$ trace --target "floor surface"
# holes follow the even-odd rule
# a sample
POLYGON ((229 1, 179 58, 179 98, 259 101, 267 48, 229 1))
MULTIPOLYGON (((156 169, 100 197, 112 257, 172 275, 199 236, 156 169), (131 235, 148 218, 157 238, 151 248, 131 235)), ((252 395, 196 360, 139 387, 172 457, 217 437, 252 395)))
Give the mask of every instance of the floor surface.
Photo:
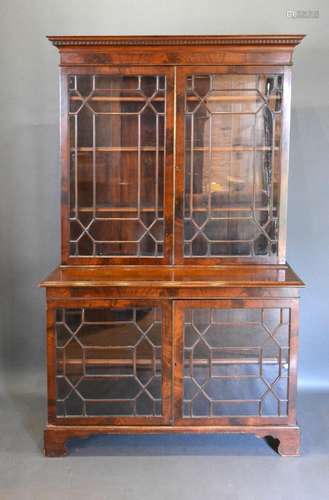
POLYGON ((0 399, 0 500, 104 500, 192 500, 196 499, 209 500, 289 500, 329 500, 329 393, 301 393, 299 397, 299 422, 302 428, 302 456, 297 458, 281 458, 263 441, 252 436, 224 435, 176 436, 118 436, 96 437, 85 440, 73 440, 69 446, 70 454, 63 458, 45 458, 42 454, 42 430, 44 422, 44 397, 12 391, 0 399))

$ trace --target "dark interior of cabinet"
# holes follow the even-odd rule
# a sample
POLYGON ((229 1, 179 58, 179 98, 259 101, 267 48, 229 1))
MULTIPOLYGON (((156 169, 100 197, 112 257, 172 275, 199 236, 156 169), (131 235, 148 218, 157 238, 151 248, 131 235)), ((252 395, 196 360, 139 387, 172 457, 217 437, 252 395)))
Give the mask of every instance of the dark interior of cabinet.
MULTIPOLYGON (((185 156, 184 221, 184 257, 249 256, 276 256, 278 249, 280 160, 281 142, 281 110, 283 79, 281 74, 224 75, 219 74, 194 74, 186 78, 185 99, 185 156)), ((164 256, 164 194, 166 146, 166 77, 159 75, 102 76, 96 75, 69 75, 70 169, 70 253, 74 256, 164 256)))
POLYGON ((69 77, 70 125, 70 249, 71 255, 142 256, 163 256, 164 223, 165 138, 166 80, 162 75, 148 76, 143 75, 127 76, 119 76, 82 75, 69 77))
POLYGON ((56 309, 56 382, 57 386, 56 411, 59 416, 83 416, 87 417, 101 415, 116 416, 162 416, 162 309, 155 307, 114 308, 94 308, 56 309))
POLYGON ((185 186, 184 209, 184 257, 203 256, 269 256, 277 254, 280 166, 279 159, 281 139, 281 108, 283 79, 282 75, 255 74, 250 75, 195 74, 188 77, 186 81, 185 108, 185 186))

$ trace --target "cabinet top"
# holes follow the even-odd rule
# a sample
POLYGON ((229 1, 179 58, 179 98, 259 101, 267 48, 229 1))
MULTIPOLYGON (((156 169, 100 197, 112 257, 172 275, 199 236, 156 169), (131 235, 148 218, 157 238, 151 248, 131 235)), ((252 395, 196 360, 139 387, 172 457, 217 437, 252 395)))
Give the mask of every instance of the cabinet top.
POLYGON ((252 45, 267 45, 290 46, 295 47, 302 41, 305 35, 297 34, 288 34, 270 35, 201 35, 177 36, 175 35, 121 36, 47 36, 48 40, 56 47, 78 46, 183 46, 223 46, 231 45, 235 46, 252 45))
POLYGON ((285 66, 292 64, 292 54, 294 49, 303 39, 304 35, 293 34, 287 35, 233 35, 161 36, 48 36, 49 41, 60 50, 62 66, 97 65, 168 65, 172 66, 187 65, 277 65, 285 66))

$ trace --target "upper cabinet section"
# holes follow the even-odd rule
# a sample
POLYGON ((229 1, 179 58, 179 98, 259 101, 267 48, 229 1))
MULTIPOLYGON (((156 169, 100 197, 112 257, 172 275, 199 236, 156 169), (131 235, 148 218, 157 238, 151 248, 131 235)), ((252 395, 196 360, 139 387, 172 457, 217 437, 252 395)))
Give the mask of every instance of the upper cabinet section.
POLYGON ((302 35, 256 36, 127 37, 48 37, 61 53, 61 153, 62 175, 62 264, 184 264, 211 265, 225 263, 285 263, 288 164, 290 121, 290 87, 292 50, 303 39, 302 35))

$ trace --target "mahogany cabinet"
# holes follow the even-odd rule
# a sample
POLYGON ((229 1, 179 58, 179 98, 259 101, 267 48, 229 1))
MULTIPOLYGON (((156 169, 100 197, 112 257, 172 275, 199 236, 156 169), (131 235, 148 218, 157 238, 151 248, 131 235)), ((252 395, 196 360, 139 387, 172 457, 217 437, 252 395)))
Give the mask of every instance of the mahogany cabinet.
POLYGON ((283 456, 299 454, 300 431, 295 418, 299 288, 304 285, 286 262, 286 233, 292 51, 302 41, 303 35, 252 36, 48 37, 60 51, 60 153, 62 186, 61 209, 61 265, 41 284, 47 292, 48 423, 45 432, 45 453, 49 456, 64 455, 68 438, 117 433, 205 432, 248 433, 267 438, 283 456))

